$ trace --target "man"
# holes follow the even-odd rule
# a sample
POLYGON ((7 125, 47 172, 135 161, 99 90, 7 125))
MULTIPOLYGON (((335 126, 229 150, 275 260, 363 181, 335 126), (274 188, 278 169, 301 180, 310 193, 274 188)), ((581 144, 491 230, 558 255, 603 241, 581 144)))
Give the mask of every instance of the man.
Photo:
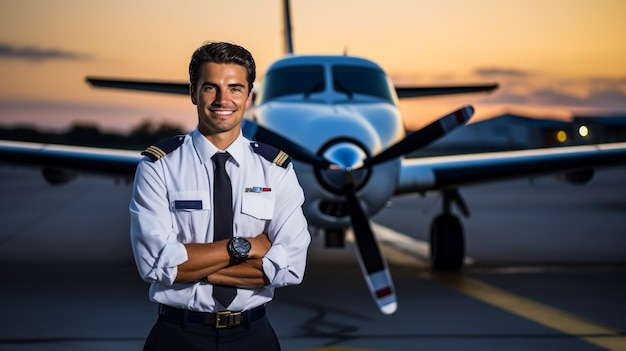
POLYGON ((150 283, 150 300, 159 304, 159 317, 145 343, 144 350, 220 350, 280 350, 279 342, 265 315, 265 304, 271 300, 276 287, 298 284, 302 281, 310 236, 302 209, 304 196, 288 156, 270 146, 252 142, 242 136, 241 125, 245 110, 250 106, 255 75, 255 63, 250 53, 242 47, 227 43, 209 43, 198 48, 192 56, 189 68, 191 102, 197 106, 198 127, 189 134, 164 141, 147 149, 137 169, 130 208, 132 246, 137 267, 142 279, 150 283))

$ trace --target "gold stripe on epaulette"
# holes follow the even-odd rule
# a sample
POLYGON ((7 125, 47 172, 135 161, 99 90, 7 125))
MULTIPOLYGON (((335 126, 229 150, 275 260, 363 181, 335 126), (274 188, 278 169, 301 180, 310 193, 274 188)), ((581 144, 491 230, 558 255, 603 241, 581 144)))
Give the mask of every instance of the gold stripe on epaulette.
POLYGON ((283 151, 279 151, 278 155, 274 158, 273 162, 277 164, 278 166, 282 167, 284 162, 289 158, 288 154, 283 151))
POLYGON ((145 152, 149 153, 156 157, 156 159, 160 159, 162 157, 166 155, 166 153, 161 149, 153 145, 152 145, 145 150, 145 152))

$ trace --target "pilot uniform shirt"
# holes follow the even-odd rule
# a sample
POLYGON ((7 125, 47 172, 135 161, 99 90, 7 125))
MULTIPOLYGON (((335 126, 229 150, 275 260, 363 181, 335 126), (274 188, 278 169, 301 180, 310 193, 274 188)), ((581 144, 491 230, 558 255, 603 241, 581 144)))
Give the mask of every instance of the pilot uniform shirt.
MULTIPOLYGON (((179 308, 213 313, 219 309, 219 304, 212 296, 212 285, 206 282, 176 283, 177 266, 187 261, 187 252, 183 244, 192 243, 209 243, 213 241, 213 224, 212 207, 214 163, 211 158, 219 150, 197 130, 180 137, 183 143, 174 150, 154 161, 146 157, 139 163, 136 173, 130 207, 132 248, 139 273, 143 280, 151 283, 149 293, 151 301, 179 308)), ((291 162, 285 167, 279 166, 253 150, 257 147, 276 150, 268 146, 250 142, 241 134, 226 150, 231 156, 225 166, 233 188, 233 236, 253 237, 266 232, 272 244, 263 259, 263 270, 270 283, 268 286, 253 288, 238 288, 237 296, 227 309, 233 311, 249 310, 269 302, 272 298, 276 287, 299 284, 303 280, 308 246, 311 240, 306 220, 302 211, 304 196, 291 162)))

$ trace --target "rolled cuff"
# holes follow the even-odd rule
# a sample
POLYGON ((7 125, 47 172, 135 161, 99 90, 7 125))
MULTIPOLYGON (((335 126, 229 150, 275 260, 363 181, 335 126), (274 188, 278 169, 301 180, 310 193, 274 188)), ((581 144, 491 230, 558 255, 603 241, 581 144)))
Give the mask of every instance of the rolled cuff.
POLYGON ((281 282, 276 282, 277 273, 281 270, 289 267, 289 263, 287 259, 287 255, 285 250, 281 244, 274 244, 270 249, 263 258, 263 267, 264 273, 269 280, 272 285, 282 286, 281 282))
POLYGON ((178 242, 171 242, 166 245, 161 252, 155 268, 151 269, 152 274, 148 273, 148 276, 153 276, 156 282, 170 287, 175 281, 177 273, 177 267, 188 260, 187 250, 183 244, 178 242))

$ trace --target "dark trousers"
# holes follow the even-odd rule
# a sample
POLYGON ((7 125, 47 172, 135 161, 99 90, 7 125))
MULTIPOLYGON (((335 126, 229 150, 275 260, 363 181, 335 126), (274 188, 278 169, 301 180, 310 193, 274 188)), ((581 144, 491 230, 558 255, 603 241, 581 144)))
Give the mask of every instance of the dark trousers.
POLYGON ((177 350, 233 351, 240 350, 250 351, 255 350, 269 350, 280 351, 280 345, 277 337, 266 316, 242 326, 230 328, 217 329, 211 326, 194 323, 169 320, 164 317, 160 316, 151 331, 144 345, 144 351, 177 350))

